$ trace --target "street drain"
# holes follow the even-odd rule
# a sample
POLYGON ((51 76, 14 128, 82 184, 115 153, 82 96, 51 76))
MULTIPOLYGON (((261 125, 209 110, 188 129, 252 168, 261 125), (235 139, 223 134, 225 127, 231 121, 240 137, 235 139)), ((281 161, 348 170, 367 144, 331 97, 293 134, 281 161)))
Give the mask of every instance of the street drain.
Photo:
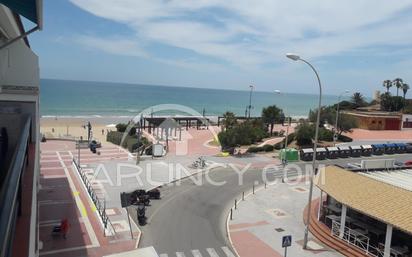
POLYGON ((284 232, 285 230, 281 228, 276 228, 274 229, 278 232, 284 232))

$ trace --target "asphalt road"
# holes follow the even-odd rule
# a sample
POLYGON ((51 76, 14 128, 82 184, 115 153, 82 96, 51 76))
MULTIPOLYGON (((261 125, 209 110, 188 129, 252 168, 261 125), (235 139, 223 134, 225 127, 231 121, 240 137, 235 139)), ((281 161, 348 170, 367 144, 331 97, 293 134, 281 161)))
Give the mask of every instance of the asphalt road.
MULTIPOLYGON (((254 183, 262 184, 262 170, 247 170, 243 177, 243 183, 239 185, 239 175, 233 169, 221 168, 202 175, 203 181, 208 177, 217 182, 227 182, 223 185, 217 186, 207 182, 197 186, 191 179, 185 179, 179 184, 161 187, 162 200, 152 200, 152 205, 147 209, 148 225, 141 227, 143 234, 139 247, 153 246, 159 254, 166 254, 170 256, 175 256, 179 253, 184 253, 184 256, 194 256, 192 250, 199 251, 202 256, 209 256, 207 249, 213 248, 219 256, 227 256, 222 252, 222 247, 229 247, 226 231, 226 216, 229 210, 233 206, 235 198, 239 199, 242 193, 251 189, 254 183)), ((349 163, 360 163, 360 158, 341 159, 320 161, 319 163, 345 165, 349 163)), ((387 155, 375 157, 370 157, 367 159, 387 159, 394 158, 400 161, 412 160, 412 154, 404 154, 400 155, 387 155)), ((284 176, 282 170, 274 171, 273 169, 266 172, 268 181, 272 182, 284 176)), ((290 178, 297 175, 296 169, 291 169, 287 171, 290 178)), ((299 162, 295 165, 302 168, 311 162, 299 162)), ((134 217, 135 212, 131 212, 134 217)))

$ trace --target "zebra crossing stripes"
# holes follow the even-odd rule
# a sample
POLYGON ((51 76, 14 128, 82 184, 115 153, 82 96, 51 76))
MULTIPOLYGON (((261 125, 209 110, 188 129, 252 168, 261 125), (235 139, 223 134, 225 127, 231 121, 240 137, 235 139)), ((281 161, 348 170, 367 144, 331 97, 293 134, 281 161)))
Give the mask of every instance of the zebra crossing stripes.
POLYGON ((227 256, 228 257, 235 257, 235 256, 230 249, 226 246, 224 247, 222 247, 222 249, 227 256))
POLYGON ((214 248, 208 248, 206 249, 210 256, 211 257, 219 257, 219 256, 214 248))
POLYGON ((189 254, 186 250, 186 254, 183 252, 169 253, 171 254, 164 253, 159 255, 159 257, 210 257, 235 257, 235 256, 231 250, 226 246, 222 247, 220 248, 222 249, 208 248, 204 249, 201 251, 198 249, 194 249, 189 251, 189 254))
POLYGON ((199 250, 193 250, 191 251, 193 255, 193 257, 202 257, 202 256, 199 250))

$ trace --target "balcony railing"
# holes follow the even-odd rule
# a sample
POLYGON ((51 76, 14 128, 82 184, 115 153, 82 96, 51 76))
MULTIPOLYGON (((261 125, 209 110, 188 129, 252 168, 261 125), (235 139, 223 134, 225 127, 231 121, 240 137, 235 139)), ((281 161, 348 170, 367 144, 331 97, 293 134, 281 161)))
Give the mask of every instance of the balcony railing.
POLYGON ((28 146, 30 138, 31 118, 27 117, 18 139, 17 145, 13 154, 9 168, 2 184, 0 195, 0 257, 6 257, 11 256, 12 247, 17 216, 21 213, 21 191, 22 189, 21 180, 23 172, 26 168, 28 155, 28 146))

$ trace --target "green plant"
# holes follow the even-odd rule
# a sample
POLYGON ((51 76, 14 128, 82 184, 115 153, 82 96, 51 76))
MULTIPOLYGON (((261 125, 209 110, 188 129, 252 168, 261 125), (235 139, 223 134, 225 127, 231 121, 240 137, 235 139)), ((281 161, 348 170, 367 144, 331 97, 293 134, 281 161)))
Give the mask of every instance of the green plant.
POLYGON ((230 111, 226 112, 223 115, 222 125, 224 130, 227 130, 232 128, 237 125, 237 120, 235 114, 232 112, 228 112, 230 111))
POLYGON ((274 150, 274 146, 272 145, 267 144, 262 147, 263 149, 263 151, 268 152, 270 152, 274 150))
POLYGON ((252 153, 262 152, 263 151, 263 147, 252 146, 248 148, 247 152, 252 153))
POLYGON ((261 116, 262 117, 262 121, 268 126, 270 127, 269 131, 271 136, 273 132, 273 130, 274 124, 277 122, 283 122, 281 121, 281 117, 282 117, 284 121, 284 115, 280 115, 283 114, 283 111, 275 105, 271 105, 273 106, 270 106, 263 108, 261 116))
POLYGON ((221 143, 222 149, 229 147, 233 147, 239 145, 249 145, 261 141, 267 134, 264 128, 260 123, 256 122, 245 121, 244 122, 224 131, 222 131, 218 134, 219 142, 221 143))
POLYGON ((125 132, 127 128, 128 125, 123 123, 120 123, 116 125, 116 128, 118 132, 125 132))

